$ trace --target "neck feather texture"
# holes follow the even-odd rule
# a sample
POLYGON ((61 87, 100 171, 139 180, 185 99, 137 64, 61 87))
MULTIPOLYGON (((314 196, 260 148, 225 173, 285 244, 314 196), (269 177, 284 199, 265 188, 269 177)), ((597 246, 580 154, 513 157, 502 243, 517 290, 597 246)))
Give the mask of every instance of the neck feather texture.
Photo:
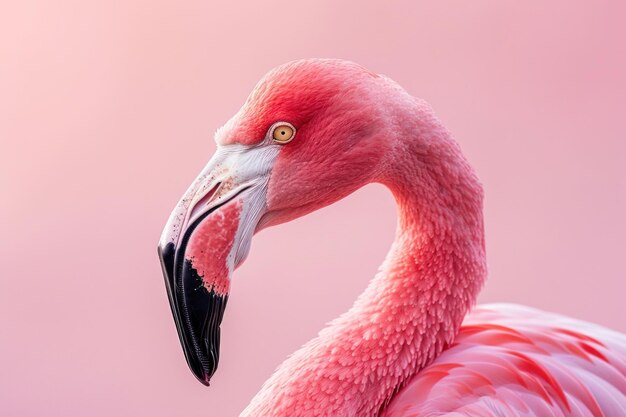
POLYGON ((282 364, 241 415, 247 417, 296 417, 313 416, 376 417, 409 378, 437 357, 446 346, 452 342, 465 315, 474 302, 486 275, 483 231, 481 186, 456 144, 425 104, 415 101, 413 105, 409 124, 404 116, 402 126, 395 127, 402 137, 418 136, 419 140, 397 140, 378 179, 391 190, 397 202, 398 222, 395 240, 379 272, 349 311, 338 318, 282 364))

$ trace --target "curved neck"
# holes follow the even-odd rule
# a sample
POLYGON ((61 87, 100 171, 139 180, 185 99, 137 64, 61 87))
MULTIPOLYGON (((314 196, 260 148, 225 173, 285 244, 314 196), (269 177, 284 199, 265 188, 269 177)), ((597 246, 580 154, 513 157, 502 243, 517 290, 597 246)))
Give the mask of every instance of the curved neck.
POLYGON ((267 382, 241 416, 293 417, 313 415, 375 417, 407 380, 436 357, 454 339, 465 315, 474 302, 486 274, 482 214, 482 190, 476 177, 449 134, 423 104, 415 103, 416 111, 411 114, 410 125, 404 117, 402 130, 398 130, 404 138, 392 147, 379 180, 391 190, 397 202, 398 224, 394 242, 379 272, 349 311, 335 320, 316 337, 284 362, 267 382), (407 135, 419 135, 419 140, 406 140, 407 135))

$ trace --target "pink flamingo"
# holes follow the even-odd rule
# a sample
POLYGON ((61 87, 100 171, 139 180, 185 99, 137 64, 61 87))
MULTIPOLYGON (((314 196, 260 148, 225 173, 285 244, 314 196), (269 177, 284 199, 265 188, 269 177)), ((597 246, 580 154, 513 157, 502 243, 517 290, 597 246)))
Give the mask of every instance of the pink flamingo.
POLYGON ((218 364, 220 324, 227 299, 231 274, 247 255, 253 234, 265 227, 286 222, 337 201, 371 181, 387 185, 398 203, 398 225, 394 242, 380 270, 350 310, 332 322, 280 366, 240 416, 250 417, 343 416, 347 417, 472 416, 626 416, 626 336, 602 327, 521 306, 502 304, 480 306, 470 311, 486 276, 481 184, 457 145, 426 103, 411 96, 390 79, 341 60, 303 60, 283 65, 268 73, 258 84, 238 113, 216 132, 217 151, 173 212, 161 238, 159 249, 172 309, 188 364, 198 379, 207 385, 218 364))

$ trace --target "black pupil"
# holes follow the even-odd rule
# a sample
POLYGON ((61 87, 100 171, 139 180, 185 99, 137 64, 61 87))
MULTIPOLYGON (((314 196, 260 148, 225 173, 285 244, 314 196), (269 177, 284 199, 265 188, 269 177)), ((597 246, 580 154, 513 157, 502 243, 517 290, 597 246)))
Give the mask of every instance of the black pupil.
POLYGON ((281 131, 281 135, 285 135, 285 131, 281 131))

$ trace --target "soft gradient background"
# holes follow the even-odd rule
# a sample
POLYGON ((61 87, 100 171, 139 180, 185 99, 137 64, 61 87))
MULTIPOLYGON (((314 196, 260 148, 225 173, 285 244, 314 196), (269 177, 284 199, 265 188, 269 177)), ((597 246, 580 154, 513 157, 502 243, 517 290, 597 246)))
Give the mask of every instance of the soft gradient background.
POLYGON ((171 208, 213 152, 213 131, 236 111, 258 79, 273 66, 301 57, 342 57, 394 78, 413 94, 428 100, 457 138, 484 182, 490 278, 480 300, 518 302, 594 321, 625 332, 626 254, 626 54, 625 3, 620 1, 442 1, 434 2, 294 1, 233 2, 187 1, 25 1, 0 5, 0 243, 0 414, 4 416, 236 416, 279 362, 353 302, 375 272, 392 240, 395 224, 394 200, 381 186, 369 186, 340 203, 295 222, 265 231, 255 238, 250 258, 236 275, 223 327, 222 363, 210 389, 198 384, 186 367, 167 301, 155 246, 171 208))

